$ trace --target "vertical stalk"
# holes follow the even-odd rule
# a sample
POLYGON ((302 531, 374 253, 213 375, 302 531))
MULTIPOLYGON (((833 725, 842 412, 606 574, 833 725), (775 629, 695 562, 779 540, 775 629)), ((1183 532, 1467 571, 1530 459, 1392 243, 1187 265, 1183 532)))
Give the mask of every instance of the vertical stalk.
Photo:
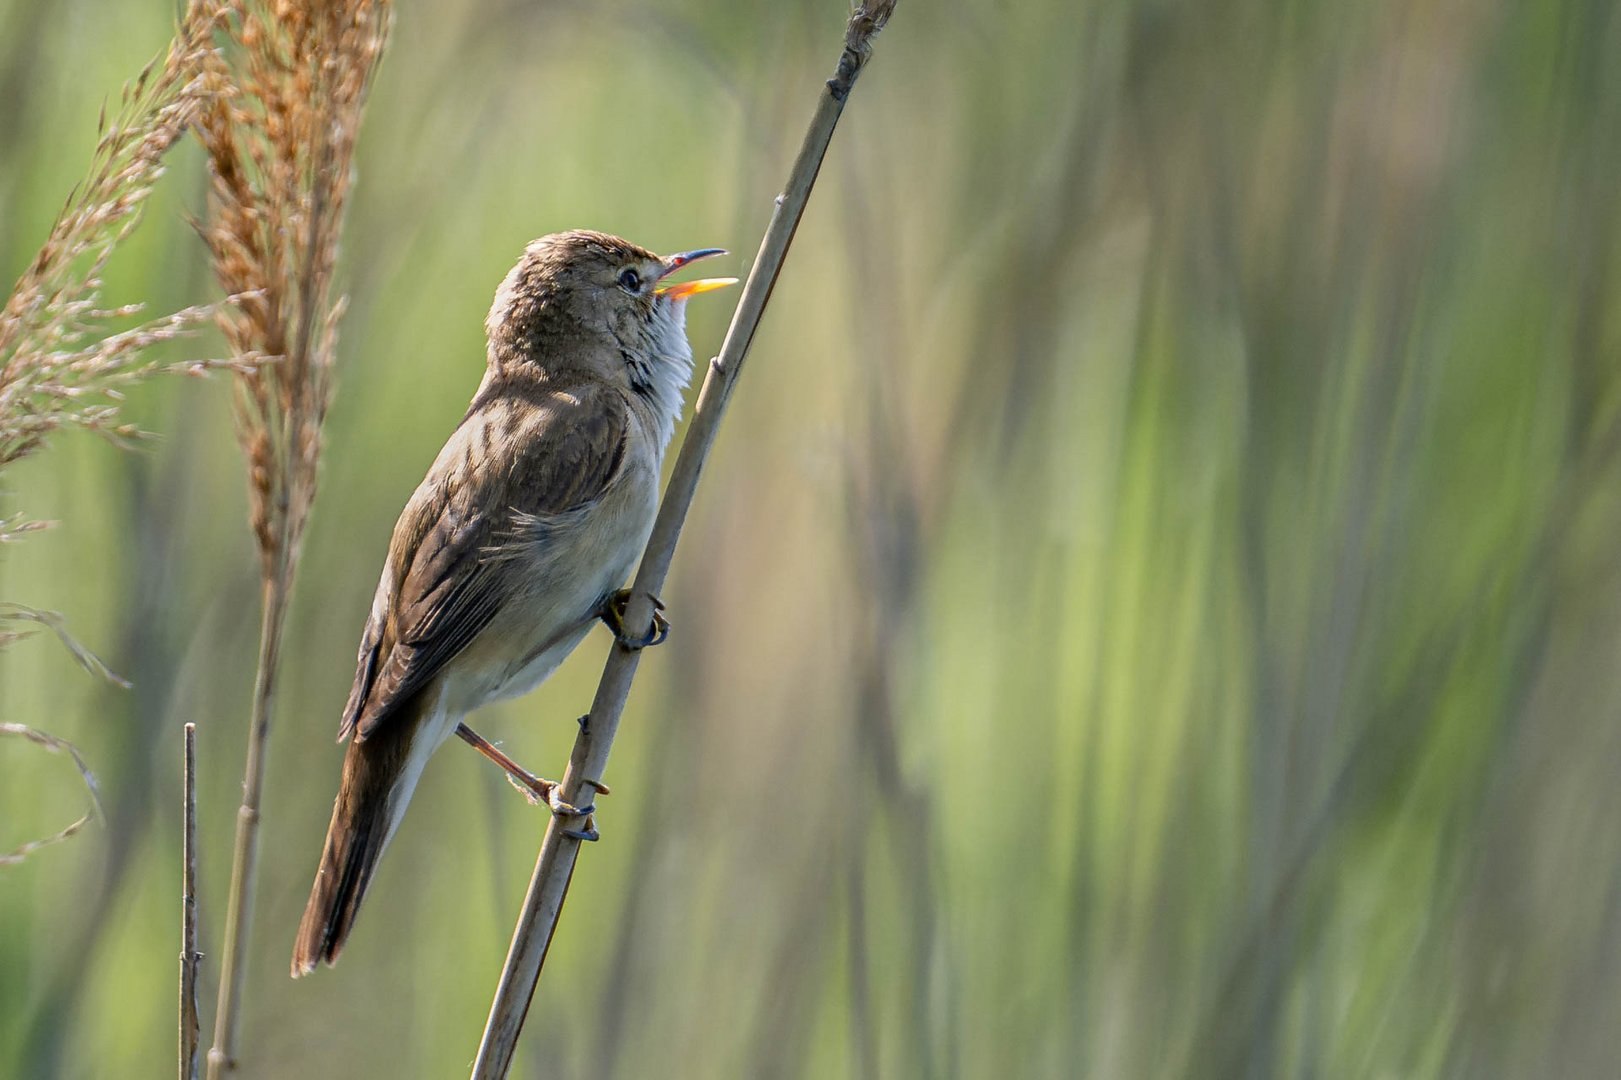
POLYGON ((197 993, 197 977, 201 956, 197 948, 197 911, 196 888, 197 863, 196 840, 195 723, 187 723, 184 728, 183 773, 183 861, 182 884, 182 939, 180 957, 179 1010, 179 1080, 195 1080, 197 1073, 197 1054, 200 1042, 200 1024, 197 993))
POLYGON ((198 127, 212 173, 207 238, 217 277, 231 292, 253 292, 256 302, 240 306, 220 327, 237 352, 264 352, 280 358, 239 382, 238 436, 249 465, 250 521, 261 554, 262 620, 227 913, 213 1047, 208 1052, 207 1076, 218 1080, 237 1066, 252 923, 268 736, 274 714, 280 655, 304 530, 316 492, 324 418, 331 398, 337 327, 344 304, 331 293, 356 138, 368 87, 386 42, 392 9, 391 0, 329 0, 325 3, 235 0, 218 63, 233 89, 198 127))
POLYGON ((243 799, 238 811, 213 1042, 207 1056, 207 1080, 218 1080, 234 1068, 256 875, 260 816, 266 750, 279 670, 280 646, 284 628, 290 566, 284 541, 280 546, 273 573, 264 587, 260 643, 250 721, 249 741, 243 781, 243 799))

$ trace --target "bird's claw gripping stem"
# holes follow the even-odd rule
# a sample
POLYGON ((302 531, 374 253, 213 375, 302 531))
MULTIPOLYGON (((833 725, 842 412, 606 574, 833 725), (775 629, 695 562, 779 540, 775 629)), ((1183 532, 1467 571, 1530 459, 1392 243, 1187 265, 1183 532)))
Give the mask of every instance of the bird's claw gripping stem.
MULTIPOLYGON (((560 831, 562 835, 581 842, 596 842, 601 838, 594 825, 593 813, 595 808, 594 801, 583 807, 575 807, 563 801, 554 791, 550 805, 554 816, 563 817, 582 816, 586 819, 582 828, 565 828, 560 831)), ((607 785, 599 781, 587 778, 581 782, 601 795, 611 794, 607 785)))
POLYGON ((633 591, 629 589, 621 589, 610 595, 603 603, 597 615, 614 635, 617 644, 627 651, 636 651, 661 644, 669 637, 670 623, 661 613, 666 606, 656 597, 648 595, 653 605, 652 625, 645 634, 632 637, 625 626, 625 616, 633 591))
MULTIPOLYGON (((598 837, 589 820, 595 809, 594 800, 581 807, 566 802, 561 796, 561 784, 538 776, 523 768, 495 746, 463 723, 457 727, 457 735, 503 769, 510 783, 521 792, 532 805, 545 804, 557 817, 585 817, 587 821, 584 830, 564 830, 564 834, 574 838, 594 840, 598 837)), ((600 781, 587 779, 582 782, 603 796, 610 793, 609 787, 600 781)))

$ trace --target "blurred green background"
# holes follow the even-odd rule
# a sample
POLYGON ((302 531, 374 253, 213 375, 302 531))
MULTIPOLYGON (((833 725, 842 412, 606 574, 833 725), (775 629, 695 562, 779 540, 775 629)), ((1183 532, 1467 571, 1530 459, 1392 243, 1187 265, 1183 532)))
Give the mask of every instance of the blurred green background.
MULTIPOLYGON (((1370 4, 1170 0, 950 4, 904 0, 842 124, 689 521, 667 595, 677 633, 642 665, 598 820, 606 840, 585 851, 520 1050, 523 1077, 1610 1077, 1621 1059, 1621 262, 1621 16, 1611 0, 1374 0, 1370 4)), ((663 251, 722 244, 744 270, 838 45, 843 2, 444 2, 402 5, 363 132, 342 277, 353 296, 271 748, 243 1076, 465 1076, 545 820, 475 754, 447 747, 427 774, 339 967, 294 984, 285 973, 341 761, 332 739, 393 518, 462 412, 482 370, 481 322, 496 284, 529 238, 568 226, 606 228, 663 251)), ((76 741, 103 782, 108 823, 0 873, 0 1077, 172 1076, 178 940, 180 725, 199 724, 205 1018, 211 1015, 258 621, 256 572, 224 378, 147 386, 129 412, 163 437, 134 455, 71 435, 5 477, 4 506, 62 522, 3 553, 0 597, 57 610, 135 689, 100 684, 45 638, 0 651, 0 712, 76 741)), ((0 0, 0 277, 15 279, 90 158, 98 106, 167 42, 174 9, 156 2, 0 0)), ((186 145, 108 280, 108 299, 168 310, 215 295, 202 248, 182 219, 204 207, 201 155, 186 145)), ((557 775, 607 652, 599 631, 542 691, 477 723, 533 769, 557 775)), ((67 761, 0 741, 0 849, 61 827, 85 799, 67 761)), ((698 356, 717 351, 730 302, 706 297, 691 312, 698 356)))

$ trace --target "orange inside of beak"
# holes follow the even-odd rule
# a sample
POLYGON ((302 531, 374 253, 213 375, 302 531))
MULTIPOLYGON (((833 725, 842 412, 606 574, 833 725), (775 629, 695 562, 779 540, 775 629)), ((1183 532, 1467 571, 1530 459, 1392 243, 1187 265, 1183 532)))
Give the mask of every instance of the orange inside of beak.
POLYGON ((737 283, 738 279, 734 277, 724 277, 720 278, 709 278, 673 284, 656 286, 655 294, 674 300, 680 300, 703 293, 720 289, 737 283))

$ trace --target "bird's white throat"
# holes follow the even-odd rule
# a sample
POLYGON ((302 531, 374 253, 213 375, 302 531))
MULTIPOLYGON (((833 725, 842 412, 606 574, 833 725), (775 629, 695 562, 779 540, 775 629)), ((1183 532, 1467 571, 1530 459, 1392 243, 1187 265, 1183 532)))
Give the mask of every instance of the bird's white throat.
POLYGON ((693 355, 685 326, 686 300, 661 300, 655 304, 645 343, 631 349, 635 356, 630 360, 635 388, 648 400, 656 419, 659 451, 662 458, 681 415, 684 393, 690 382, 693 368, 693 355))

